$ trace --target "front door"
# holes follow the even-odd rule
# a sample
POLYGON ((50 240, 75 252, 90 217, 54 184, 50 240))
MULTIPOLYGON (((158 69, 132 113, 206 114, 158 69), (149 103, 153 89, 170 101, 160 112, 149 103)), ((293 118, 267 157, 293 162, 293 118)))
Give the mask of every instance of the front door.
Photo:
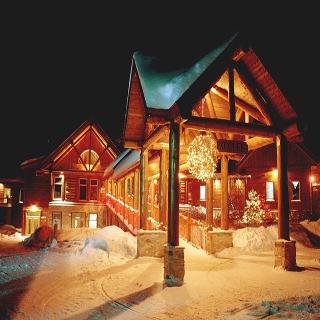
POLYGON ((41 210, 33 211, 35 210, 26 210, 26 234, 31 234, 40 226, 40 222, 41 210))
POLYGON ((70 227, 75 228, 80 228, 84 227, 83 217, 83 213, 72 213, 72 226, 70 227))

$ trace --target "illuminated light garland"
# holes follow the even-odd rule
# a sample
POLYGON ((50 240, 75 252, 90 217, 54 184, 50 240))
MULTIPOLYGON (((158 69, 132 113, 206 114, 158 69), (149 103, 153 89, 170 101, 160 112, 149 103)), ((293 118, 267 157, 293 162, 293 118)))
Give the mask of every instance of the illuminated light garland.
POLYGON ((196 178, 205 182, 209 179, 213 177, 216 170, 218 158, 217 159, 218 154, 217 145, 216 141, 209 135, 204 135, 202 134, 194 138, 188 148, 188 152, 187 161, 190 173, 196 178))

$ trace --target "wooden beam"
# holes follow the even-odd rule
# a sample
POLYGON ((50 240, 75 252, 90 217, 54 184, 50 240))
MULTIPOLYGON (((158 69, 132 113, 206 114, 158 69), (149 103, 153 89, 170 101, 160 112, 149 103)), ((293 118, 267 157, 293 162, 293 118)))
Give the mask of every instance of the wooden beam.
POLYGON ((228 160, 227 156, 223 155, 222 154, 221 161, 221 229, 226 230, 228 229, 229 225, 229 220, 228 216, 229 212, 228 203, 228 160))
MULTIPOLYGON (((264 116, 253 106, 241 99, 237 97, 235 97, 235 105, 250 115, 255 119, 261 122, 261 123, 268 124, 268 123, 264 116)), ((228 101, 228 91, 215 85, 210 91, 214 94, 215 94, 227 101, 228 101)))
POLYGON ((144 150, 148 149, 162 137, 168 129, 168 126, 166 125, 164 126, 158 127, 158 128, 154 130, 148 138, 147 138, 142 147, 142 150, 144 150))
POLYGON ((179 161, 180 133, 179 124, 173 122, 170 127, 169 146, 169 163, 168 186, 168 217, 167 238, 167 242, 169 246, 179 246, 179 175, 179 161))
POLYGON ((168 178, 167 174, 168 168, 168 150, 164 149, 161 150, 160 161, 160 177, 159 204, 159 222, 162 222, 165 226, 167 222, 168 208, 168 178))
POLYGON ((166 119, 162 117, 158 116, 149 115, 147 118, 146 124, 147 122, 147 124, 158 125, 166 125, 170 123, 171 122, 166 119))
POLYGON ((85 168, 86 171, 88 171, 88 169, 81 156, 78 150, 72 140, 70 143, 76 152, 81 162, 85 168))
POLYGON ((230 115, 230 119, 231 121, 235 121, 235 103, 234 84, 234 70, 233 66, 232 66, 228 68, 228 79, 229 87, 228 96, 230 115))
MULTIPOLYGON (((205 97, 208 108, 210 118, 217 118, 217 117, 214 106, 212 100, 211 96, 210 91, 209 92, 205 97)), ((215 133, 215 140, 223 138, 221 137, 223 136, 219 133, 215 133)))
POLYGON ((265 138, 257 137, 254 137, 247 139, 246 142, 248 145, 248 150, 254 150, 270 144, 274 142, 274 139, 272 138, 265 138))
POLYGON ((124 148, 137 149, 141 149, 142 145, 142 143, 138 141, 128 141, 124 142, 124 148))
POLYGON ((282 135, 278 135, 276 138, 277 160, 278 180, 278 239, 290 240, 289 233, 289 208, 288 185, 288 178, 287 143, 286 138, 282 135))
POLYGON ((259 89, 257 89, 257 85, 256 85, 254 80, 243 62, 239 61, 235 66, 241 80, 245 85, 248 89, 256 101, 259 110, 263 116, 265 118, 268 125, 275 125, 275 124, 271 116, 271 115, 267 109, 266 102, 266 98, 262 96, 259 89))
POLYGON ((269 126, 253 124, 248 124, 241 122, 234 122, 229 120, 192 117, 183 124, 187 128, 188 128, 200 131, 206 130, 205 131, 221 132, 226 133, 224 132, 239 134, 256 136, 265 137, 273 137, 277 134, 273 127, 269 126))
POLYGON ((207 181, 206 188, 206 219, 207 231, 211 231, 213 227, 213 178, 211 178, 207 181))
POLYGON ((148 150, 143 151, 145 152, 141 152, 140 157, 140 228, 145 230, 146 228, 146 224, 148 212, 148 200, 147 202, 148 196, 148 150))

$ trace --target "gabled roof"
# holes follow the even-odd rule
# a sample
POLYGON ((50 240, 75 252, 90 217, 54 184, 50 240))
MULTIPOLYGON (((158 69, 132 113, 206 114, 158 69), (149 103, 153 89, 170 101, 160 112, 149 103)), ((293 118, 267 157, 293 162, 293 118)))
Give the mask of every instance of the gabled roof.
POLYGON ((35 166, 39 169, 45 169, 49 168, 52 163, 57 158, 63 153, 65 149, 71 147, 71 143, 75 143, 79 138, 83 134, 92 128, 97 136, 98 136, 100 141, 104 141, 107 143, 107 147, 111 154, 115 157, 119 154, 119 148, 97 123, 89 121, 85 121, 73 132, 55 149, 48 155, 44 157, 41 157, 24 161, 20 166, 24 170, 26 167, 35 166))
POLYGON ((194 83, 207 68, 218 60, 221 55, 223 55, 230 45, 236 38, 238 34, 234 34, 226 41, 221 44, 205 55, 193 65, 180 69, 171 69, 156 57, 146 55, 140 52, 135 52, 133 58, 138 73, 144 96, 147 108, 164 109, 170 109, 194 83))
MULTIPOLYGON (((236 97, 242 104, 247 104, 252 111, 261 118, 267 119, 267 125, 272 125, 277 130, 284 133, 289 140, 299 140, 301 134, 297 122, 298 116, 293 108, 281 91, 252 48, 248 48, 248 40, 236 33, 223 42, 217 45, 196 62, 187 67, 177 68, 173 61, 169 62, 153 56, 149 56, 140 52, 134 52, 128 94, 123 136, 125 144, 128 142, 139 146, 143 142, 147 117, 151 115, 163 117, 167 120, 177 115, 176 109, 184 119, 190 117, 192 110, 219 80, 219 85, 223 85, 224 80, 220 81, 221 77, 230 66, 235 66, 235 75, 237 82, 247 87, 250 92, 243 96, 237 96, 241 91, 235 90, 236 97), (257 101, 256 105, 251 104, 253 100, 257 101), (251 99, 245 101, 246 97, 251 99)), ((228 94, 225 87, 224 92, 228 94)))

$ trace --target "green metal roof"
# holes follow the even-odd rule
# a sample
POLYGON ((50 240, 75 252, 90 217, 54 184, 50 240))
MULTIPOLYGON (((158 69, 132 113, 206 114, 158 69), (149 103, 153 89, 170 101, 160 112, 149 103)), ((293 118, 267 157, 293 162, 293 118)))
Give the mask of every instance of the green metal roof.
POLYGON ((142 87, 147 108, 165 109, 169 109, 188 89, 201 75, 209 66, 217 60, 234 40, 238 34, 236 33, 226 41, 215 48, 205 55, 194 64, 189 67, 178 69, 172 69, 157 57, 145 55, 141 52, 135 52, 133 57, 142 87))

